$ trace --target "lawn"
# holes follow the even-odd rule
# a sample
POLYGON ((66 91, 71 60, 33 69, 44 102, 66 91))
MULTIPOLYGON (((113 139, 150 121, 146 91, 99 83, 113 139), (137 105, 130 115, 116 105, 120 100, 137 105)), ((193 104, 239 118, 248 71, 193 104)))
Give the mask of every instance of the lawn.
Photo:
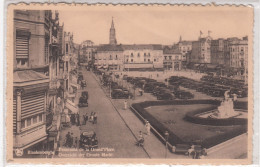
POLYGON ((185 114, 188 112, 194 111, 199 109, 203 109, 212 108, 213 104, 192 104, 188 105, 187 104, 183 105, 170 105, 150 106, 144 109, 173 133, 180 138, 183 142, 192 143, 194 142, 199 143, 205 141, 210 138, 210 139, 230 133, 233 131, 236 131, 242 128, 243 128, 244 125, 222 126, 217 126, 205 125, 195 124, 184 120, 185 114))

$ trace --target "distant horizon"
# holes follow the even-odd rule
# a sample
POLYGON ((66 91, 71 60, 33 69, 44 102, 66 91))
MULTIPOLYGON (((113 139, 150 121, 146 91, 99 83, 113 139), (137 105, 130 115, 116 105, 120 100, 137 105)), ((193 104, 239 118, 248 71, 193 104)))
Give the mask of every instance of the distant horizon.
POLYGON ((235 37, 241 38, 251 33, 248 25, 253 23, 248 19, 251 14, 249 8, 232 8, 232 10, 226 8, 210 7, 212 8, 188 7, 177 8, 175 7, 161 8, 146 7, 142 6, 128 7, 124 10, 118 6, 98 7, 95 8, 89 8, 82 10, 59 10, 60 24, 64 23, 64 31, 74 33, 74 43, 81 44, 84 40, 89 40, 93 41, 95 45, 105 44, 109 44, 109 31, 111 26, 112 18, 113 17, 116 33, 117 44, 153 44, 172 45, 179 41, 180 36, 182 36, 182 41, 197 41, 201 30, 203 33, 202 37, 208 36, 208 31, 212 31, 210 35, 213 39, 223 38, 225 39, 235 37))

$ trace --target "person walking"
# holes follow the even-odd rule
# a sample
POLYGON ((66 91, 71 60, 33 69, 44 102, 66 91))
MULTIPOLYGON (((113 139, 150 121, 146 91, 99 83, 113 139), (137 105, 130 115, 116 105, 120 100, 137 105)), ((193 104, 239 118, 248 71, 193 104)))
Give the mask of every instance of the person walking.
POLYGON ((150 124, 147 120, 145 126, 146 130, 146 134, 149 135, 150 135, 151 124, 150 126, 150 124))
POLYGON ((127 104, 128 106, 127 101, 128 100, 125 100, 124 103, 124 109, 127 110, 127 104))
POLYGON ((95 111, 94 116, 94 122, 93 120, 94 123, 92 124, 97 124, 97 113, 95 111))
POLYGON ((138 141, 137 145, 139 146, 143 146, 144 142, 144 138, 141 130, 140 132, 139 130, 138 141))

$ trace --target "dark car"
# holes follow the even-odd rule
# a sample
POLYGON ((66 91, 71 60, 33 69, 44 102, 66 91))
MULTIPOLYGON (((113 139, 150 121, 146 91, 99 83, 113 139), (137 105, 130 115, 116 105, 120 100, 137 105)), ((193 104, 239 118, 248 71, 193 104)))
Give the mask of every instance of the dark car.
POLYGON ((79 103, 78 106, 81 107, 88 107, 88 100, 85 98, 81 96, 79 99, 79 103))
POLYGON ((80 136, 79 145, 79 147, 85 150, 87 149, 96 148, 98 147, 98 141, 96 135, 97 134, 93 131, 84 131, 86 132, 82 132, 80 136))
POLYGON ((157 100, 174 100, 175 98, 173 94, 168 92, 165 92, 157 94, 157 100))
POLYGON ((190 99, 194 98, 194 95, 192 93, 184 91, 177 91, 175 92, 174 93, 175 97, 181 99, 190 99))
POLYGON ((111 97, 114 99, 126 99, 130 97, 128 96, 132 97, 131 92, 130 94, 128 90, 117 89, 113 89, 111 93, 111 97))
POLYGON ((88 100, 88 92, 86 91, 82 91, 81 96, 86 99, 88 100))
POLYGON ((81 87, 83 88, 87 86, 86 82, 87 81, 83 80, 81 82, 81 87))

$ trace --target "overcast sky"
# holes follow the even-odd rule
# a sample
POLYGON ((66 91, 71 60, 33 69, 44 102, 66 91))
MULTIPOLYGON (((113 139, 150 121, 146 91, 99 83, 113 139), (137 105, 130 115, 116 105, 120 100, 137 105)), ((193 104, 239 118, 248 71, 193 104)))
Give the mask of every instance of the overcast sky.
POLYGON ((105 44, 109 42, 109 32, 112 17, 114 17, 116 36, 118 44, 165 44, 170 45, 178 41, 181 34, 183 40, 197 40, 201 30, 204 36, 208 34, 208 30, 212 31, 211 35, 214 39, 218 38, 237 37, 242 37, 250 34, 252 30, 249 25, 252 24, 251 11, 249 8, 220 8, 212 7, 207 9, 202 7, 198 8, 184 7, 160 7, 156 8, 148 7, 136 7, 138 6, 130 7, 105 7, 92 7, 64 10, 59 10, 60 16, 60 23, 64 22, 65 31, 74 32, 74 43, 80 43, 85 40, 91 40, 96 44, 105 44))

